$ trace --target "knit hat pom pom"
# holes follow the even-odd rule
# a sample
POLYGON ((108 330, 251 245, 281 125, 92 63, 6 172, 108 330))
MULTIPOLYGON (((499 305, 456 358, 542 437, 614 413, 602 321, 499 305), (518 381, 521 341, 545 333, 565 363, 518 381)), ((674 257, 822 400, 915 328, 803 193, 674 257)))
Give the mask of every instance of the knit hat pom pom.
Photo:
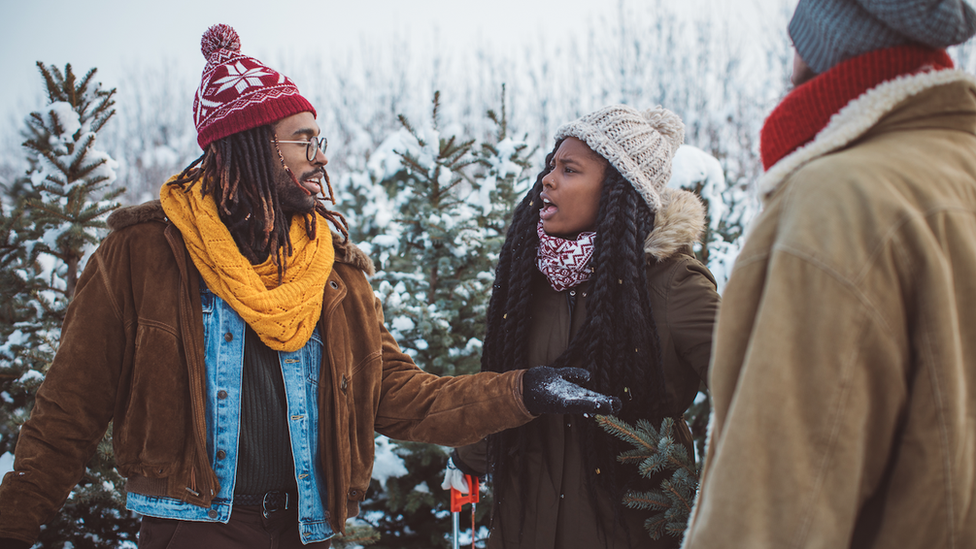
POLYGON ((240 51, 241 46, 239 36, 233 28, 225 24, 217 24, 210 27, 204 34, 201 40, 201 50, 205 59, 209 59, 211 55, 220 49, 225 49, 233 51, 240 51))
POLYGON ((672 156, 676 152, 678 148, 684 141, 684 125, 680 118, 674 113, 660 106, 642 112, 646 121, 668 141, 672 156))

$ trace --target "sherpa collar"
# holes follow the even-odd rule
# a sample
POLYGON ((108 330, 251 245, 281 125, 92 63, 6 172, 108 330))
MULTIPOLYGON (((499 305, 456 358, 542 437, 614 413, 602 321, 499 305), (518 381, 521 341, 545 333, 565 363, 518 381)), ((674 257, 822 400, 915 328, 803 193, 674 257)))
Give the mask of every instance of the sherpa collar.
POLYGON ((976 87, 976 77, 959 70, 939 70, 902 76, 882 83, 854 99, 836 113, 812 141, 786 156, 770 168, 758 181, 758 188, 762 201, 766 203, 783 182, 808 163, 846 146, 861 137, 904 101, 934 87, 965 81, 976 87))
POLYGON ((681 250, 699 241, 705 226, 705 212, 703 204, 695 194, 686 190, 666 188, 661 191, 661 205, 655 216, 654 228, 644 241, 644 251, 658 260, 666 260, 681 250))

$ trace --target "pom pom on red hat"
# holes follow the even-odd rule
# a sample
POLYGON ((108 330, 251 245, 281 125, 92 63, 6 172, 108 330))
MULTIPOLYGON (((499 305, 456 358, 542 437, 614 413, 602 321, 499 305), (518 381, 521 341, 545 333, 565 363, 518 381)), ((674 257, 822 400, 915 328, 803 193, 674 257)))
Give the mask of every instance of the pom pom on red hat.
POLYGON ((207 61, 193 105, 194 122, 198 133, 197 142, 204 150, 212 142, 232 134, 269 124, 286 117, 303 112, 317 113, 311 104, 303 97, 290 79, 259 61, 240 52, 240 39, 234 28, 224 24, 217 24, 207 29, 201 40, 201 50, 207 61))
POLYGON ((234 29, 228 25, 224 24, 216 24, 207 29, 201 40, 201 50, 205 59, 209 59, 212 54, 218 50, 223 49, 239 52, 241 48, 240 38, 234 29))

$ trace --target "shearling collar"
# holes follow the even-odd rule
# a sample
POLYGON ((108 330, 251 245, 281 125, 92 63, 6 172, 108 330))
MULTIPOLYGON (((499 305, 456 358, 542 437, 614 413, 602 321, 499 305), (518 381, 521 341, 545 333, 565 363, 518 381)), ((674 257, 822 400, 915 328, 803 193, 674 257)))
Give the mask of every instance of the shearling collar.
MULTIPOLYGON (((111 231, 117 231, 133 225, 154 221, 164 223, 168 221, 159 199, 140 204, 121 208, 113 212, 107 219, 107 225, 111 231)), ((350 242, 344 242, 342 236, 332 232, 333 242, 336 252, 335 261, 351 265, 363 271, 368 275, 373 275, 375 271, 372 261, 364 252, 350 242)))
POLYGON ((661 194, 661 205, 656 214, 654 228, 644 241, 644 252, 661 261, 671 257, 683 248, 690 246, 699 241, 705 226, 705 213, 704 206, 696 195, 688 191, 677 189, 665 188, 661 194))
POLYGON ((854 99, 834 115, 829 122, 811 142, 786 156, 774 165, 759 179, 758 185, 760 196, 765 204, 774 192, 792 175, 808 163, 848 145, 862 136, 905 100, 934 87, 959 82, 967 82, 976 87, 976 77, 959 70, 941 70, 902 76, 882 83, 854 99))

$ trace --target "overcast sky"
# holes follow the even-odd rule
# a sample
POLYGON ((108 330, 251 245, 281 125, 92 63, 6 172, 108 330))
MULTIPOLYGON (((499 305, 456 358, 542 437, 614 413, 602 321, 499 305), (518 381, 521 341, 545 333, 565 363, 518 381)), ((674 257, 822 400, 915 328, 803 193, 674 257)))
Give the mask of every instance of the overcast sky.
MULTIPOLYGON (((0 121, 19 119, 38 104, 41 85, 35 61, 61 66, 70 61, 78 74, 97 66, 99 80, 109 87, 114 87, 123 71, 139 64, 169 62, 197 76, 205 64, 199 48, 201 34, 213 23, 228 23, 241 35, 243 53, 265 60, 311 50, 339 55, 365 40, 375 44, 394 38, 453 48, 512 48, 535 39, 540 32, 549 40, 586 32, 592 20, 615 15, 617 0, 289 0, 285 2, 246 0, 154 0, 149 2, 129 0, 0 0, 0 74, 5 75, 5 85, 0 88, 0 121)), ((788 0, 665 0, 679 3, 690 11, 709 12, 719 17, 751 18, 745 14, 760 7, 796 3, 788 0)), ((652 0, 626 0, 634 6, 652 0)))

